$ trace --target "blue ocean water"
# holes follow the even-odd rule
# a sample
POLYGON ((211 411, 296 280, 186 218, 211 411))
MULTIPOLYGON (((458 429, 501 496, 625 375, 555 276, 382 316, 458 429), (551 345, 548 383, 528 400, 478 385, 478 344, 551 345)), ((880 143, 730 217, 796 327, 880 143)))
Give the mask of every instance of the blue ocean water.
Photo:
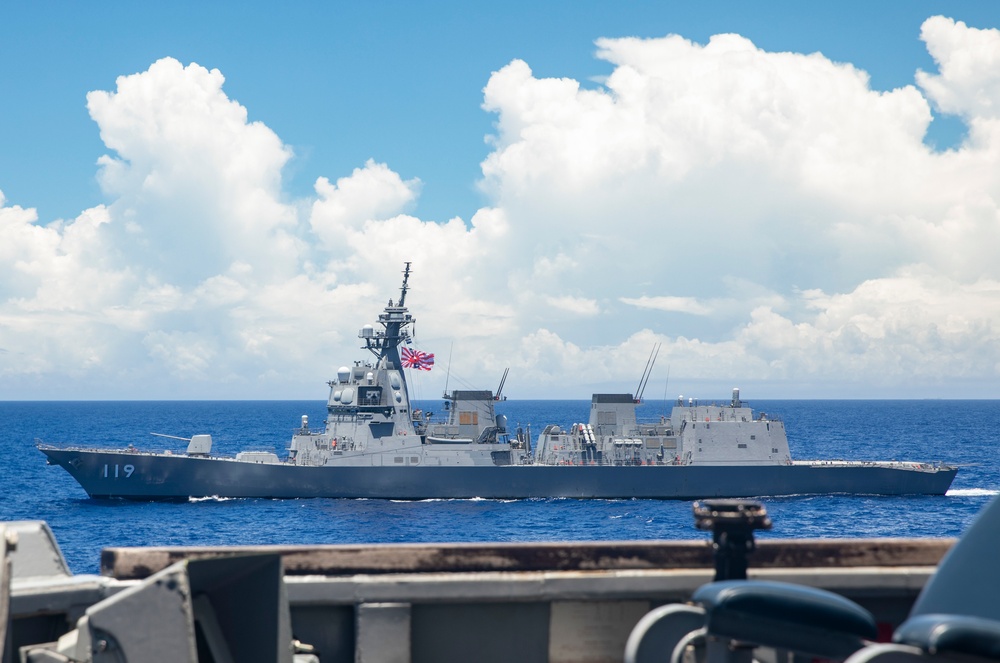
MULTIPOLYGON (((211 432, 218 454, 249 448, 271 450, 281 455, 303 413, 316 425, 325 417, 324 401, 137 401, 133 402, 0 402, 0 420, 6 443, 0 499, 0 520, 43 519, 50 524, 74 573, 97 573, 100 550, 105 546, 299 544, 402 542, 540 541, 700 539, 706 535, 694 529, 690 502, 646 500, 574 500, 570 499, 397 501, 325 499, 297 500, 213 499, 176 503, 148 503, 92 500, 63 469, 49 466, 33 444, 37 437, 49 443, 120 447, 133 443, 142 448, 184 450, 185 442, 149 436, 150 432, 184 436, 211 432)), ((931 537, 959 535, 982 506, 1000 490, 997 442, 1000 429, 1000 401, 829 401, 752 401, 754 409, 785 420, 794 459, 939 460, 963 466, 947 496, 880 497, 876 496, 810 496, 763 499, 775 526, 760 538, 931 537)), ((546 401, 505 401, 496 405, 512 426, 531 424, 534 436, 548 423, 565 425, 588 420, 589 401, 546 401)), ((640 418, 655 418, 670 411, 668 405, 653 401, 640 407, 640 418)), ((414 401, 414 407, 441 412, 440 401, 414 401)))

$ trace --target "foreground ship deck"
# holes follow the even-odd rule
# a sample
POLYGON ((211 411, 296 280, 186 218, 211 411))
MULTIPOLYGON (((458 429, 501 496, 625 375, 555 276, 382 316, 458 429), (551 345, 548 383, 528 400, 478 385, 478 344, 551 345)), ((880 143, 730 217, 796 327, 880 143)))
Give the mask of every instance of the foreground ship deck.
MULTIPOLYGON (((249 663, 293 660, 292 639, 310 646, 299 646, 296 663, 381 663, 388 660, 443 663, 461 661, 542 663, 621 662, 629 633, 644 614, 659 605, 688 601, 694 591, 712 578, 713 553, 709 540, 673 541, 354 545, 158 548, 107 548, 101 555, 101 575, 71 575, 47 526, 37 522, 0 523, 0 550, 12 532, 20 536, 13 557, 8 631, 14 657, 20 648, 30 662, 128 660, 238 661, 249 663), (73 653, 90 651, 87 640, 92 634, 95 647, 103 639, 105 652, 77 658, 73 653), (211 655, 206 654, 200 633, 215 623, 211 655), (184 604, 168 587, 187 589, 200 600, 184 604), (200 639, 197 657, 189 653, 200 639), (142 658, 151 646, 156 655, 142 658)), ((751 577, 787 581, 837 592, 870 608, 887 632, 900 623, 953 540, 863 539, 855 540, 763 540, 752 557, 751 577)))
POLYGON ((704 404, 679 398, 670 415, 653 422, 640 422, 635 414, 639 400, 631 394, 594 394, 588 422, 564 428, 550 424, 532 441, 530 429, 509 433, 504 415, 496 415, 491 391, 455 391, 446 396, 448 421, 433 422, 411 407, 403 359, 421 356, 399 348, 412 340, 408 330, 414 322, 405 305, 410 270, 407 262, 398 303, 389 302, 374 325, 364 325, 358 336, 375 360, 342 367, 331 382, 324 429, 312 430, 305 416, 294 433, 285 459, 269 451, 242 451, 233 458, 212 455, 211 435, 192 436, 185 454, 141 451, 132 445, 125 449, 96 449, 38 444, 50 463, 65 468, 91 497, 158 500, 203 497, 432 499, 437 498, 642 498, 681 499, 828 494, 946 494, 958 468, 939 464, 904 462, 793 461, 783 422, 754 411, 742 401, 737 389, 727 404, 704 404))
POLYGON ((1000 575, 994 559, 1000 536, 1000 501, 993 499, 957 539, 754 540, 753 531, 770 529, 771 521, 762 504, 738 499, 694 503, 695 527, 711 531, 711 541, 659 541, 214 547, 104 549, 100 576, 73 576, 48 526, 40 521, 0 523, 0 637, 3 661, 18 659, 26 663, 99 663, 111 661, 146 661, 272 663, 399 662, 646 663, 665 660, 722 663, 788 660, 843 660, 847 663, 995 661, 1000 650, 1000 613, 995 594, 1000 575))

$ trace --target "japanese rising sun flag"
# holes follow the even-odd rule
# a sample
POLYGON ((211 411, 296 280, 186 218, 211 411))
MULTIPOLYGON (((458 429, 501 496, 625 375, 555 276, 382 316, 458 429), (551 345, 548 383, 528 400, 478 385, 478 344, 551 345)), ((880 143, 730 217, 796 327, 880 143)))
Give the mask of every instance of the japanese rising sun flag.
POLYGON ((403 347, 401 353, 401 360, 404 367, 419 370, 431 370, 434 363, 434 353, 426 353, 419 350, 412 350, 407 347, 403 347))

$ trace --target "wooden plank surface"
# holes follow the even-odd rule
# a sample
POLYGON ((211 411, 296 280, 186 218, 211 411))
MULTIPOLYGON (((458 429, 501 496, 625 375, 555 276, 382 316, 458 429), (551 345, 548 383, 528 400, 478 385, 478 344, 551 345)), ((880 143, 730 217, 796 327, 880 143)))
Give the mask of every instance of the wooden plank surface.
MULTIPOLYGON (((628 541, 623 542, 471 543, 212 547, 113 547, 102 550, 101 574, 122 580, 141 579, 183 559, 249 554, 274 553, 282 555, 285 575, 338 575, 439 572, 597 571, 657 569, 714 569, 713 549, 709 541, 628 541)), ((956 539, 830 539, 757 541, 757 549, 749 555, 749 568, 827 568, 936 566, 956 539)))

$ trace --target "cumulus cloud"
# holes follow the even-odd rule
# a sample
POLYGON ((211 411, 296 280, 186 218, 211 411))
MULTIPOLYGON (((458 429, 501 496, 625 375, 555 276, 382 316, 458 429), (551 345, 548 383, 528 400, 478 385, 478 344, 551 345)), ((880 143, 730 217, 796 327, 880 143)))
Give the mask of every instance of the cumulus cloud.
MULTIPOLYGON (((661 39, 600 39, 598 55, 616 66, 601 90, 586 90, 570 80, 535 79, 527 65, 517 60, 495 74, 486 87, 484 108, 499 114, 494 152, 483 162, 484 186, 506 206, 532 216, 544 238, 535 244, 540 250, 564 242, 563 225, 551 220, 556 214, 571 217, 574 231, 586 234, 573 251, 579 266, 568 278, 604 277, 589 267, 607 248, 629 251, 640 241, 660 242, 662 248, 644 245, 654 270, 633 266, 640 277, 653 270, 691 280, 703 270, 709 251, 714 272, 700 281, 708 291, 718 280, 754 269, 767 284, 786 284, 793 272, 827 286, 830 276, 816 268, 837 259, 844 246, 836 238, 859 226, 870 229, 873 216, 909 214, 924 208, 907 197, 926 186, 931 156, 921 140, 931 118, 929 106, 914 86, 887 92, 871 91, 865 72, 818 56, 764 52, 738 35, 718 35, 703 47, 675 35, 661 39)), ((884 236, 875 236, 874 243, 888 243, 884 236)))
POLYGON ((962 116, 972 121, 996 120, 1000 114, 1000 54, 997 50, 1000 34, 997 29, 981 29, 971 28, 963 22, 937 15, 925 21, 921 29, 921 36, 939 69, 938 75, 917 71, 917 81, 932 102, 944 112, 962 116))
POLYGON ((405 183, 398 174, 390 170, 386 164, 377 164, 370 159, 363 168, 356 168, 350 176, 341 178, 333 185, 325 176, 318 179, 314 187, 319 198, 314 204, 310 222, 313 230, 327 250, 349 254, 348 248, 343 241, 345 233, 358 230, 365 221, 388 218, 402 212, 414 202, 419 192, 419 183, 416 179, 405 183))
POLYGON ((994 327, 1000 313, 1000 282, 984 279, 964 284, 924 271, 906 271, 894 277, 867 281, 848 293, 830 295, 817 291, 804 294, 817 314, 810 319, 796 324, 766 308, 757 309, 736 340, 753 355, 767 362, 769 378, 784 379, 799 375, 821 374, 846 384, 860 376, 882 385, 906 385, 909 381, 936 386, 965 377, 994 375, 999 368, 994 347, 1000 336, 994 327))
MULTIPOLYGON (((682 343, 674 330, 645 315, 673 353, 713 361, 687 365, 690 377, 719 375, 717 368, 761 379, 831 376, 848 383, 874 377, 902 386, 936 376, 995 377, 998 354, 988 343, 967 345, 962 330, 986 331, 997 314, 981 297, 965 297, 997 280, 997 263, 990 256, 999 239, 997 148, 991 132, 994 105, 1000 98, 993 62, 1000 54, 1000 31, 976 29, 940 16, 926 21, 921 35, 941 69, 939 76, 917 73, 917 85, 886 91, 873 90, 866 72, 815 54, 767 53, 739 35, 718 35, 702 46, 678 36, 598 40, 598 56, 615 66, 602 87, 587 90, 571 79, 536 79, 526 62, 516 61, 495 73, 485 89, 484 108, 498 115, 493 151, 483 163, 483 188, 532 229, 535 264, 545 266, 553 294, 571 284, 585 292, 606 292, 628 307, 666 313, 709 314, 708 302, 722 302, 711 318, 725 321, 695 330, 699 337, 682 343), (932 109, 961 115, 979 133, 958 151, 934 152, 923 143, 932 109), (928 308, 950 324, 899 305, 916 289, 925 301, 952 305, 928 308), (835 326, 815 293, 828 293, 842 310, 859 309, 835 326), (884 306, 875 318, 881 335, 865 329, 873 289, 883 293, 884 306), (732 289, 735 282, 772 295, 782 303, 777 309, 732 289), (963 357, 949 357, 949 368, 939 369, 946 347, 963 357)), ((606 348, 594 348, 580 364, 590 365, 606 348)))
POLYGON ((210 276, 237 259, 266 274, 276 272, 287 274, 297 267, 296 209, 282 200, 281 171, 293 154, 271 129, 259 122, 249 121, 247 109, 223 93, 224 76, 217 69, 209 70, 196 64, 184 65, 171 58, 163 58, 141 73, 118 77, 116 92, 96 91, 87 94, 87 106, 106 146, 116 153, 100 157, 98 179, 106 194, 114 200, 110 210, 132 236, 130 246, 161 272, 186 283, 210 276))
MULTIPOLYGON (((269 128, 250 119, 247 109, 225 94, 221 72, 164 58, 140 73, 119 77, 114 91, 89 93, 88 107, 110 152, 98 160, 98 179, 110 201, 71 220, 40 224, 35 210, 0 204, 3 304, 0 314, 0 367, 12 390, 35 384, 26 377, 77 375, 81 381, 101 379, 123 391, 117 396, 190 394, 275 396, 290 388, 302 395, 317 395, 304 389, 328 377, 329 366, 358 357, 357 331, 397 289, 404 260, 417 264, 428 322, 420 333, 454 337, 459 318, 463 337, 487 338, 510 328, 511 306, 483 299, 493 286, 471 278, 508 230, 502 209, 482 208, 470 221, 426 222, 405 214, 419 194, 419 180, 404 181, 386 165, 371 161, 333 183, 326 177, 316 178, 316 197, 306 205, 286 201, 281 174, 293 153, 269 128)), ((84 395, 114 395, 114 387, 84 395)))
POLYGON ((315 174, 314 196, 292 201, 282 177, 294 151, 225 91, 222 72, 168 58, 117 80, 114 90, 91 92, 86 103, 109 153, 98 159, 97 176, 108 201, 69 220, 41 222, 33 209, 0 201, 0 371, 9 387, 42 397, 199 395, 220 397, 319 396, 313 389, 338 365, 360 357, 356 330, 397 294, 403 261, 415 265, 408 302, 418 319, 417 341, 440 355, 454 342, 454 371, 481 385, 512 367, 508 391, 516 397, 586 397, 591 390, 627 389, 657 343, 673 380, 726 390, 735 383, 871 385, 909 395, 934 395, 943 385, 995 380, 1000 366, 1000 268, 993 254, 1000 241, 998 125, 1000 32, 933 16, 920 31, 939 71, 915 73, 915 84, 892 90, 873 90, 866 72, 820 54, 769 53, 736 34, 717 35, 702 45, 680 37, 598 39, 596 55, 614 68, 600 85, 534 76, 529 63, 516 59, 488 77, 482 107, 497 120, 479 183, 489 203, 470 218, 431 222, 413 215, 422 185, 371 159, 348 173, 315 174), (970 128, 969 139, 955 150, 935 151, 923 143, 934 112, 958 115, 970 128), (79 393, 94 382, 121 386, 119 391, 79 393), (67 375, 73 392, 48 392, 67 375))

